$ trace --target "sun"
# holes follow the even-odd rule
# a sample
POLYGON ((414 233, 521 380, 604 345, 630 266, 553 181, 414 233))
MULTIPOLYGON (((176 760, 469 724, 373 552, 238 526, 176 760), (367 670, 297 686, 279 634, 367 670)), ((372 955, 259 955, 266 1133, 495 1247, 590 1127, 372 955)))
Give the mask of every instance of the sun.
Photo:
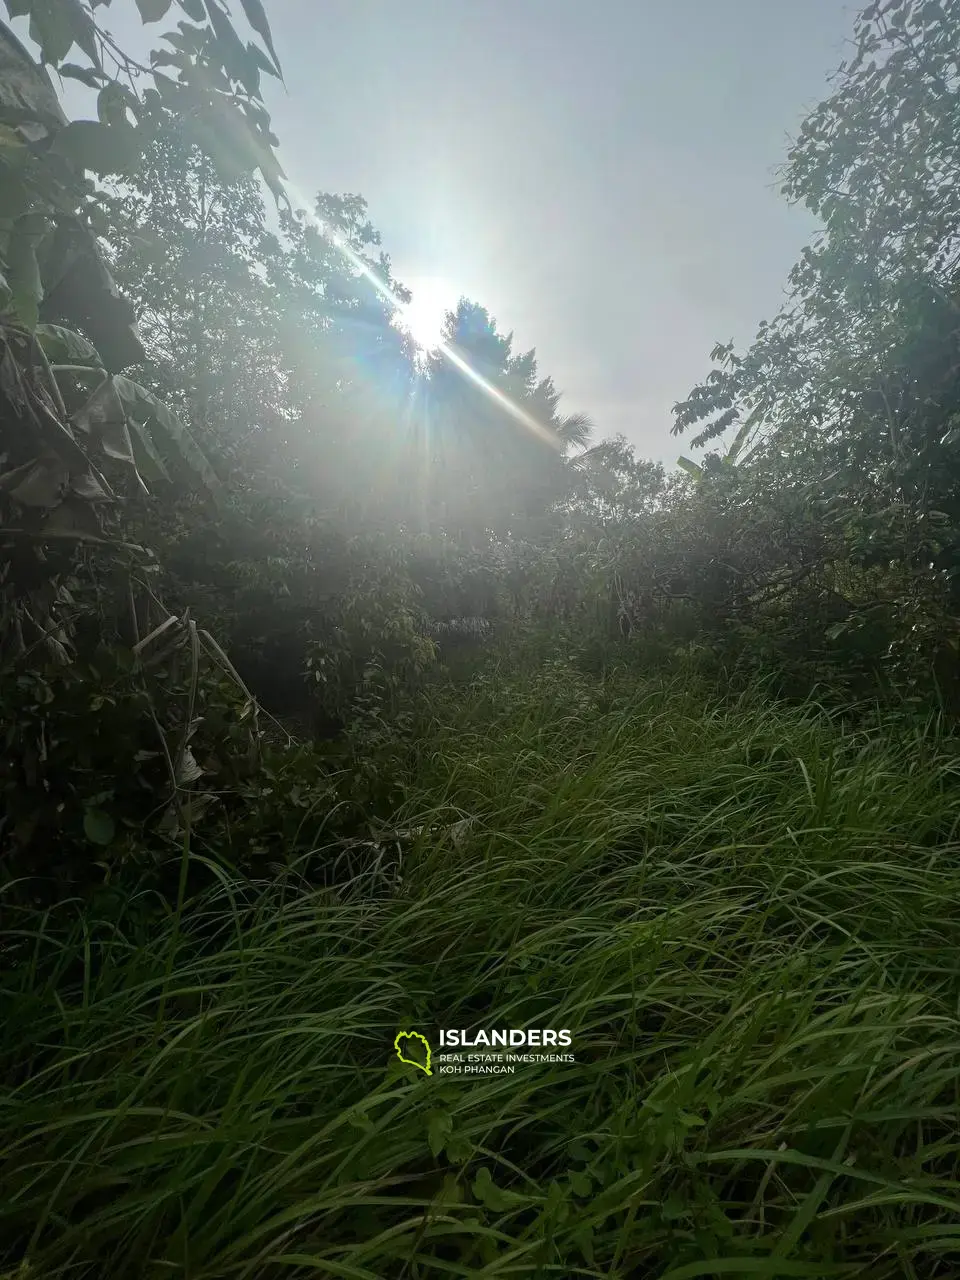
POLYGON ((431 350, 439 344, 446 313, 456 308, 459 296, 457 291, 445 278, 438 276, 415 275, 401 277, 413 295, 410 304, 399 309, 397 323, 409 332, 417 346, 424 350, 431 350))

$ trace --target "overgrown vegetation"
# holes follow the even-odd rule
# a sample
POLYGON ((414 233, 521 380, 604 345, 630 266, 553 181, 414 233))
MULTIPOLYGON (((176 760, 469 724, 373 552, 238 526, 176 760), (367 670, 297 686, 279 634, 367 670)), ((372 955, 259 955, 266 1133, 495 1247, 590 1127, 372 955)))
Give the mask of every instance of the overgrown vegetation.
POLYGON ((788 154, 783 189, 817 213, 825 229, 791 275, 792 299, 743 355, 719 344, 713 372, 676 407, 675 431, 707 453, 670 475, 619 439, 590 445, 591 425, 477 302, 462 299, 436 352, 419 353, 402 325, 404 292, 359 195, 320 194, 310 212, 289 205, 260 82, 281 72, 260 0, 135 0, 144 22, 179 21, 144 65, 118 48, 95 1, 6 0, 48 65, 88 86, 96 120, 67 122, 48 74, 0 23, 0 727, 4 741, 0 1275, 15 1277, 326 1275, 371 1280, 449 1276, 848 1276, 936 1278, 960 1274, 957 1142, 960 616, 957 120, 960 0, 885 0, 858 16, 854 54, 788 154), (493 1027, 570 1027, 576 1062, 521 1064, 512 1076, 428 1076, 391 1053, 398 1031, 493 1027))

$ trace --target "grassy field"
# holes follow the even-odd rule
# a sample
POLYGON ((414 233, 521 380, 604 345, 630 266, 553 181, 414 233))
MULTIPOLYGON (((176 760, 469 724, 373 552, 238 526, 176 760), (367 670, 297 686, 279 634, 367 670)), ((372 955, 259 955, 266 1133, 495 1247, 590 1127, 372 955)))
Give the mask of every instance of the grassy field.
POLYGON ((345 1280, 425 1280, 436 1277, 906 1277, 924 1280, 960 1275, 960 756, 935 723, 851 728, 815 707, 782 708, 755 696, 726 702, 690 680, 591 679, 556 663, 530 678, 489 674, 456 701, 437 693, 400 826, 423 828, 404 851, 399 889, 378 880, 344 893, 214 880, 206 894, 159 920, 148 901, 67 904, 41 916, 6 912, 0 1223, 0 1274, 44 1280, 60 1277, 341 1277, 345 1280), (521 1065, 513 1076, 428 1076, 392 1056, 398 1030, 494 1026, 571 1028, 576 1064, 521 1065))

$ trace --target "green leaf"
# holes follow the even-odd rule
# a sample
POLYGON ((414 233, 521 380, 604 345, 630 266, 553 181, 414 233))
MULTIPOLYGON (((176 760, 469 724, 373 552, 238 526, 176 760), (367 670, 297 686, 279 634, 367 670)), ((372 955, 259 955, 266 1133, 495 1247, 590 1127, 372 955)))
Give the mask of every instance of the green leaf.
POLYGON ((103 363, 101 358, 95 347, 86 339, 74 331, 62 326, 50 324, 38 324, 34 333, 48 360, 53 364, 64 364, 87 365, 94 368, 101 368, 103 363))
POLYGON ((428 1141, 432 1154, 436 1157, 440 1157, 446 1142, 452 1131, 452 1119, 448 1112, 442 1111, 433 1111, 428 1118, 428 1141))
POLYGON ((135 167, 142 153, 142 139, 138 130, 127 123, 117 122, 106 124, 88 120, 73 121, 58 134, 53 148, 82 170, 90 170, 101 176, 129 172, 135 167))
POLYGON ((212 495, 217 496, 221 488, 220 483, 208 460, 188 430, 172 411, 143 387, 129 379, 117 375, 113 381, 129 416, 136 422, 144 426, 155 424, 163 431, 172 449, 201 481, 212 495))
POLYGON ((726 465, 731 466, 734 464, 753 426, 752 418, 748 418, 742 425, 738 431, 723 460, 726 465))
POLYGON ((703 469, 691 460, 682 455, 677 461, 677 465, 694 478, 699 480, 703 474, 703 469))
POLYGON ((201 22, 205 21, 206 15, 202 0, 178 0, 181 7, 194 22, 201 22))
POLYGON ((114 838, 116 831, 115 823, 112 817, 101 809, 90 808, 86 810, 83 823, 84 832, 89 842, 102 846, 109 845, 114 838))
POLYGON ((135 0, 144 24, 160 21, 166 14, 172 5, 172 0, 135 0))
POLYGON ((241 0, 242 7, 250 25, 257 34, 261 36, 273 60, 277 75, 282 79, 282 70, 274 47, 270 27, 261 0, 241 0))
POLYGON ((37 255, 37 247, 41 237, 28 226, 26 217, 14 224, 6 250, 7 281, 11 294, 11 308, 16 316, 31 330, 36 326, 43 293, 37 255))
POLYGON ((529 1198, 499 1187, 494 1183, 489 1170, 486 1166, 481 1166, 473 1183, 473 1192, 477 1199, 484 1205, 495 1212, 505 1212, 529 1204, 529 1198))

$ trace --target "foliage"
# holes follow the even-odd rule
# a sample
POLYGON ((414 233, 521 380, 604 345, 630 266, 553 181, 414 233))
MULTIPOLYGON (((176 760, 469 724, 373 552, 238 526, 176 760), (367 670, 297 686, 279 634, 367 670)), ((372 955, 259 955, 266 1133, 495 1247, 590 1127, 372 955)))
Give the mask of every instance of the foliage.
MULTIPOLYGON (((44 61, 99 87, 99 122, 66 122, 44 69, 36 66, 8 28, 0 24, 3 65, 0 179, 5 197, 0 214, 0 543, 2 562, 0 658, 9 695, 3 707, 6 870, 84 880, 96 855, 115 867, 158 854, 213 799, 209 789, 193 803, 186 797, 200 776, 217 785, 239 761, 204 769, 193 752, 232 754, 255 768, 258 746, 254 705, 214 638, 185 615, 179 620, 160 602, 151 554, 130 539, 131 514, 152 486, 161 493, 186 480, 217 498, 219 479, 189 430, 169 406, 118 370, 144 354, 126 302, 117 291, 98 241, 104 207, 84 170, 114 174, 130 166, 157 124, 173 112, 222 159, 225 127, 237 158, 277 178, 253 65, 264 56, 252 44, 245 50, 215 0, 198 17, 212 24, 169 37, 176 53, 154 55, 153 66, 177 66, 180 83, 155 70, 155 87, 138 96, 117 77, 136 70, 80 0, 10 0, 10 16, 26 16, 44 61), (92 63, 88 71, 62 65, 75 43, 92 63), (108 736, 87 742, 92 715, 108 736), (150 823, 160 844, 145 842, 145 822, 150 823)), ((257 4, 247 14, 270 48, 269 30, 257 4)), ((145 20, 163 16, 154 4, 143 11, 145 20)))
POLYGON ((588 447, 588 420, 561 414, 556 386, 479 305, 464 299, 447 320, 445 351, 418 355, 396 320, 402 289, 359 195, 323 195, 270 230, 255 170, 281 193, 259 78, 280 71, 260 0, 239 0, 258 42, 244 46, 218 0, 135 0, 144 22, 187 13, 146 67, 129 60, 101 27, 95 0, 7 0, 52 66, 98 90, 98 121, 65 121, 48 77, 0 25, 0 713, 4 917, 0 1267, 4 1275, 413 1275, 945 1276, 956 1272, 957 936, 958 500, 956 106, 960 0, 887 0, 860 15, 855 55, 792 148, 784 182, 826 225, 792 275, 793 299, 742 356, 720 344, 713 373, 676 410, 676 429, 717 450, 669 477, 620 439, 588 447), (398 1031, 491 1025, 571 1027, 575 1062, 519 1065, 511 1076, 422 1075, 390 1057, 398 1031), (91 65, 63 62, 75 43, 91 65))
POLYGON ((3 981, 6 1097, 0 1244, 4 1267, 54 1277, 70 1272, 121 1275, 184 1262, 213 1275, 244 1267, 265 1277, 348 1271, 359 1278, 400 1274, 412 1256, 422 1276, 462 1273, 709 1275, 949 1275, 954 1265, 957 991, 952 960, 957 938, 956 751, 933 727, 914 735, 889 719, 854 733, 811 707, 786 712, 757 696, 722 702, 688 671, 666 684, 627 673, 593 682, 569 667, 544 670, 537 690, 509 669, 477 676, 468 704, 437 697, 402 815, 411 829, 400 890, 352 899, 280 880, 261 886, 221 881, 161 924, 128 899, 16 918, 3 981), (514 1075, 424 1075, 392 1056, 397 1031, 418 1028, 437 1049, 437 1027, 569 1026, 575 1063, 518 1064, 514 1075), (458 840, 449 825, 462 813, 476 818, 458 840))
POLYGON ((820 217, 825 228, 791 273, 791 300, 742 357, 720 344, 712 355, 718 366, 675 410, 677 433, 699 426, 694 446, 703 446, 736 425, 735 451, 750 441, 750 454, 735 469, 751 473, 738 491, 721 475, 700 477, 722 496, 742 530, 785 523, 778 512, 806 504, 820 526, 819 536, 784 539, 767 555, 766 588, 802 577, 804 590, 794 595, 788 617, 753 618, 744 645, 766 655, 785 625, 799 635, 834 681, 843 682, 864 641, 875 678, 925 699, 935 692, 955 709, 958 679, 956 614, 960 547, 956 422, 960 406, 957 361, 960 210, 956 202, 956 48, 960 33, 960 5, 897 0, 867 6, 856 23, 854 57, 839 70, 832 94, 806 120, 784 168, 784 191, 820 217))

